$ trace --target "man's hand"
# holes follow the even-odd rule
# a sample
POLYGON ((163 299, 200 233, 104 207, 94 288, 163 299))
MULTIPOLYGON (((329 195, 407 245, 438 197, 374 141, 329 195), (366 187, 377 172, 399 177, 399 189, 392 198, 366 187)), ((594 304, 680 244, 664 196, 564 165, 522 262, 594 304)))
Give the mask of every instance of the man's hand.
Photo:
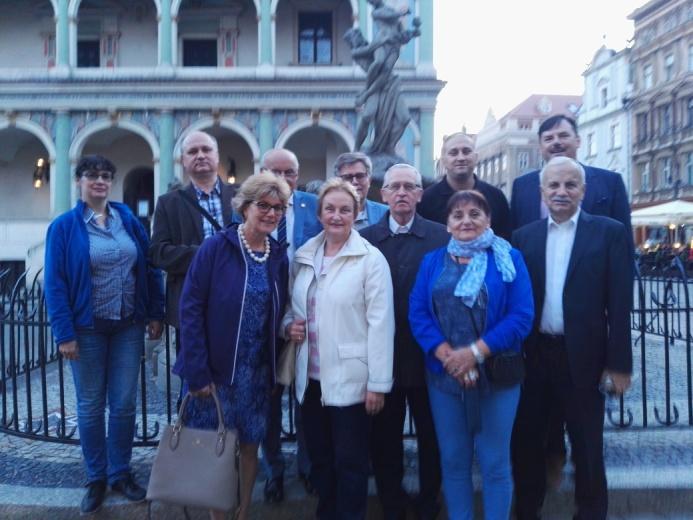
POLYGON ((79 349, 78 345, 77 340, 73 340, 58 344, 59 351, 64 358, 68 360, 78 360, 79 356, 79 349))
POLYGON ((384 405, 384 401, 385 397, 383 393, 367 391, 365 405, 366 411, 368 415, 375 415, 381 411, 384 405))
POLYGON ((629 388, 631 384, 631 374, 627 374, 615 372, 605 370, 602 376, 602 381, 604 381, 607 377, 611 378, 612 384, 612 388, 609 393, 617 395, 623 395, 629 388))

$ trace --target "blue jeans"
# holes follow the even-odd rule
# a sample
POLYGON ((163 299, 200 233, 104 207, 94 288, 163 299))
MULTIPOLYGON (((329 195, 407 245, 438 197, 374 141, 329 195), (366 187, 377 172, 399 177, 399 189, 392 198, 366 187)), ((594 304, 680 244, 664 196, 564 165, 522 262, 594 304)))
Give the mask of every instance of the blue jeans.
POLYGON ((429 382, 428 389, 432 412, 440 451, 443 489, 450 520, 472 520, 474 515, 474 502, 472 478, 472 461, 475 446, 482 474, 482 489, 485 518, 489 520, 507 519, 510 514, 513 487, 510 458, 510 441, 520 393, 519 385, 504 390, 492 390, 486 395, 480 397, 481 430, 475 435, 468 433, 463 397, 445 392, 429 382))
POLYGON ((93 328, 77 329, 77 339, 79 350, 79 358, 71 363, 77 398, 77 410, 80 441, 86 468, 88 481, 107 480, 111 484, 129 473, 135 427, 137 387, 140 364, 144 349, 144 323, 134 323, 131 319, 117 320, 107 320, 95 319, 93 328), (109 408, 108 427, 108 439, 105 430, 105 412, 106 400, 109 408))

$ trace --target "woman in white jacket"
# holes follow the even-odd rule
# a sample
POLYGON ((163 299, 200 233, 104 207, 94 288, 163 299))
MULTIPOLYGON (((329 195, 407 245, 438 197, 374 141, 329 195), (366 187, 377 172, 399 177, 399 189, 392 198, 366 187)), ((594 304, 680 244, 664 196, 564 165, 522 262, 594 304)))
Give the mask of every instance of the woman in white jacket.
POLYGON ((296 394, 301 407, 307 446, 312 465, 311 480, 320 497, 316 514, 319 519, 363 519, 366 515, 370 416, 378 413, 384 405, 384 394, 390 391, 392 384, 394 321, 391 279, 388 265, 382 254, 359 235, 352 225, 358 210, 358 195, 352 186, 339 179, 331 179, 322 186, 318 203, 318 216, 325 230, 303 245, 295 254, 291 276, 291 306, 284 319, 286 337, 298 345, 296 369, 296 394))

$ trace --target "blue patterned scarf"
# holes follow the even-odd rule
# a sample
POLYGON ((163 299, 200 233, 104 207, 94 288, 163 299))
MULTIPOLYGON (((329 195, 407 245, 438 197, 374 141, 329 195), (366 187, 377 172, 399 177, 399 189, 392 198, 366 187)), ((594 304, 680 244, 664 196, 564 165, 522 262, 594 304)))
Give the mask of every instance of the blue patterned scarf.
POLYGON ((451 238, 447 248, 448 253, 457 257, 471 258, 470 262, 456 285, 454 295, 462 298, 463 303, 471 308, 474 304, 482 287, 487 268, 487 248, 492 249, 497 267, 501 274, 504 282, 511 282, 515 279, 516 271, 510 255, 511 245, 505 240, 495 235, 489 227, 484 233, 471 241, 461 241, 451 238))

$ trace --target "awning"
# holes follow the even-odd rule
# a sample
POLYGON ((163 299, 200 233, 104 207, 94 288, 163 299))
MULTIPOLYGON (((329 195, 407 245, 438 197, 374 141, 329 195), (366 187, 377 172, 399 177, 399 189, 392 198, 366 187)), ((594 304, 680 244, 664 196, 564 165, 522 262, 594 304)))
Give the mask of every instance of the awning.
POLYGON ((670 224, 680 225, 685 224, 693 224, 693 202, 689 202, 680 200, 676 200, 665 203, 636 210, 631 213, 631 222, 633 226, 667 226, 670 224))

